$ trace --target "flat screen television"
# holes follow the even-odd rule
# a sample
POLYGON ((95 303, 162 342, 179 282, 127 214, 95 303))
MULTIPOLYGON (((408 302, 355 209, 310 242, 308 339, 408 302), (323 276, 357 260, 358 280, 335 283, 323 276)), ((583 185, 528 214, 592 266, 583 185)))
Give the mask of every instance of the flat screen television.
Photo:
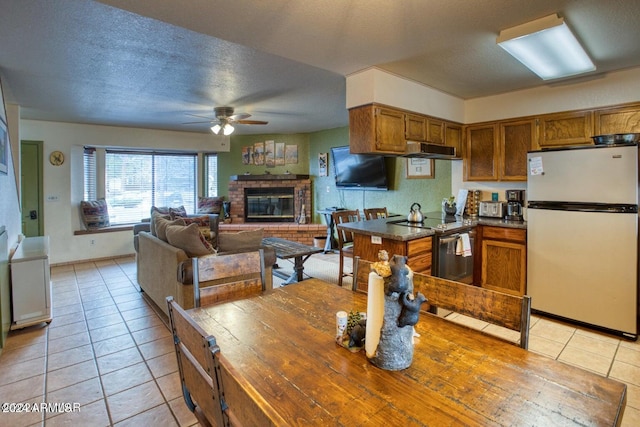
POLYGON ((351 154, 349 146, 331 147, 336 186, 340 189, 351 189, 388 190, 388 184, 386 166, 384 157, 379 155, 351 154))

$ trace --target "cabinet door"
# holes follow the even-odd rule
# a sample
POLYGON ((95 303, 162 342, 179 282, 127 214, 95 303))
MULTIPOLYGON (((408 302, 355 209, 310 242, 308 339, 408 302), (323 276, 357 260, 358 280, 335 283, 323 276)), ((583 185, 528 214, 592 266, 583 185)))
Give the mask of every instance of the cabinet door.
POLYGON ((552 114, 541 116, 539 120, 540 130, 538 142, 540 148, 559 146, 580 145, 587 145, 592 144, 593 120, 593 115, 592 111, 582 111, 566 113, 552 114))
POLYGON ((461 159, 462 159, 463 155, 462 142, 462 126, 450 123, 445 123, 445 145, 455 148, 455 157, 461 159))
POLYGON ((524 295, 526 284, 526 246, 520 243, 483 239, 482 244, 482 270, 481 285, 482 287, 516 295, 524 295))
POLYGON ((440 145, 444 145, 445 141, 444 122, 440 120, 428 118, 427 121, 427 141, 431 143, 440 145))
POLYGON ((500 164, 499 179, 507 181, 527 181, 527 152, 533 149, 535 138, 535 119, 529 120, 505 122, 500 122, 500 164))
POLYGON ((595 131, 594 135, 601 135, 621 133, 636 133, 640 132, 640 105, 632 105, 623 107, 607 109, 603 109, 595 111, 595 131))
POLYGON ((376 136, 375 150, 380 152, 403 153, 406 151, 406 144, 404 128, 404 113, 390 109, 377 107, 375 110, 376 136))
POLYGON ((405 139, 412 141, 417 141, 422 142, 427 141, 427 121, 425 117, 417 115, 407 114, 405 116, 405 139))
POLYGON ((464 160, 464 167, 465 181, 496 181, 498 178, 498 171, 497 128, 497 124, 485 124, 483 125, 471 126, 467 127, 466 150, 466 154, 464 160))

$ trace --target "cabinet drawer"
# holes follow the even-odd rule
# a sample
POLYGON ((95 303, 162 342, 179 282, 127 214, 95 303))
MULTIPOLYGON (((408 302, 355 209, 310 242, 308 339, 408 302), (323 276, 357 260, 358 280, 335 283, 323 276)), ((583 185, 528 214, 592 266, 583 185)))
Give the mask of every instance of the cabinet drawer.
POLYGON ((429 237, 413 240, 407 242, 407 255, 410 257, 414 256, 414 255, 426 252, 431 252, 432 246, 432 239, 433 238, 429 237))
POLYGON ((408 259, 408 264, 411 269, 415 272, 430 274, 432 265, 432 256, 431 252, 426 254, 422 255, 408 259))
POLYGON ((489 239, 506 240, 524 243, 526 242, 526 230, 522 229, 518 229, 503 227, 499 227, 483 226, 482 233, 482 239, 489 239))

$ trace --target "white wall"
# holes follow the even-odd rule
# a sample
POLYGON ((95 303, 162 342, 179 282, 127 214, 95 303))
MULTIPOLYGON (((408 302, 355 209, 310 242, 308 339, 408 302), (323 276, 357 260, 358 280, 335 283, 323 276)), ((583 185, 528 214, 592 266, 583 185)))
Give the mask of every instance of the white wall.
MULTIPOLYGON (((18 131, 18 126, 19 120, 17 107, 6 105, 6 115, 10 146, 8 150, 8 170, 6 175, 0 173, 0 226, 5 226, 7 232, 8 242, 8 246, 10 250, 16 246, 21 232, 21 217, 16 178, 19 174, 17 170, 19 166, 18 157, 15 150, 18 131)), ((2 103, 1 90, 0 93, 0 108, 4 109, 2 103)))
POLYGON ((42 141, 45 161, 43 169, 44 211, 44 226, 45 234, 50 236, 50 263, 55 264, 82 260, 116 256, 134 253, 132 231, 127 231, 74 236, 74 231, 82 229, 79 211, 79 203, 82 198, 82 146, 87 145, 98 147, 130 147, 164 149, 192 151, 215 152, 229 152, 229 137, 207 134, 76 124, 27 120, 21 120, 20 139, 42 141), (48 157, 53 150, 61 150, 65 156, 64 165, 55 167, 49 164, 48 157), (96 242, 91 246, 91 240, 96 242))

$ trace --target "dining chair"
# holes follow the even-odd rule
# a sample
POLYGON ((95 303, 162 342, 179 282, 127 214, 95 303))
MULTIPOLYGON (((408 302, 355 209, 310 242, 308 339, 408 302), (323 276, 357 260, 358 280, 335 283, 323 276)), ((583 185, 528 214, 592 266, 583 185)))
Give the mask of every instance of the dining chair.
POLYGON ((370 220, 383 218, 387 218, 388 216, 387 207, 382 207, 384 208, 372 208, 364 209, 364 211, 365 219, 370 220))
POLYGON ((251 384, 230 365, 222 354, 215 337, 207 334, 170 295, 167 300, 170 324, 178 365, 183 397, 188 408, 196 417, 200 426, 270 426, 285 425, 285 421, 260 395, 251 384))
POLYGON ((210 255, 192 258, 194 307, 213 304, 228 300, 244 298, 249 296, 261 294, 266 288, 264 253, 261 249, 256 251, 219 255, 210 255), (202 285, 206 282, 206 286, 202 285))
POLYGON ((338 239, 339 261, 339 273, 338 284, 341 288, 343 281, 343 277, 348 276, 352 276, 352 273, 345 273, 344 268, 344 257, 353 258, 353 244, 354 238, 352 232, 339 229, 339 225, 344 223, 360 221, 360 213, 358 209, 355 210, 344 210, 332 212, 333 220, 337 230, 338 239))
MULTIPOLYGON (((448 310, 512 330, 520 332, 519 346, 524 349, 528 349, 528 345, 531 309, 531 297, 513 295, 436 277, 421 273, 413 272, 413 279, 414 293, 420 292, 427 298, 428 302, 424 307, 433 306, 448 310)), ((354 291, 366 292, 372 262, 354 257, 354 291)))

